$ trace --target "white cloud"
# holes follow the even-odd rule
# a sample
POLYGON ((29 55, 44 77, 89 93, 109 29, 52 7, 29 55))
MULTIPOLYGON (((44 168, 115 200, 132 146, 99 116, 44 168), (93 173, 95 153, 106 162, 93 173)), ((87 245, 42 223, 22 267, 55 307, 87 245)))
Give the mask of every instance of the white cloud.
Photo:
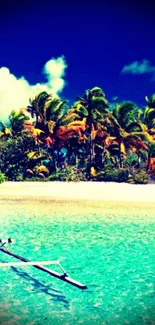
POLYGON ((59 94, 63 89, 66 84, 64 78, 65 74, 65 70, 67 66, 65 59, 63 56, 57 58, 53 58, 46 63, 43 68, 43 72, 46 76, 47 82, 43 83, 39 83, 32 85, 23 77, 18 78, 10 72, 10 70, 6 67, 1 67, 0 70, 0 120, 6 121, 10 113, 13 109, 19 109, 23 107, 27 107, 30 97, 34 97, 37 93, 44 90, 50 93, 55 94, 59 94))
POLYGON ((48 81, 48 86, 51 87, 53 93, 57 93, 56 94, 61 91, 64 87, 65 86, 65 82, 63 78, 65 75, 65 70, 67 67, 66 61, 65 60, 63 56, 62 56, 55 59, 49 60, 45 65, 43 69, 43 73, 45 74, 48 81))
POLYGON ((147 60, 145 59, 141 61, 135 61, 128 65, 125 65, 122 70, 121 73, 127 74, 128 73, 136 75, 141 74, 151 73, 155 73, 155 66, 152 66, 150 62, 147 60))
POLYGON ((61 76, 63 77, 65 74, 64 69, 67 68, 67 65, 65 61, 64 56, 61 56, 56 59, 52 59, 47 62, 46 63, 43 69, 44 73, 48 75, 47 76, 54 78, 52 79, 56 78, 59 78, 61 76))

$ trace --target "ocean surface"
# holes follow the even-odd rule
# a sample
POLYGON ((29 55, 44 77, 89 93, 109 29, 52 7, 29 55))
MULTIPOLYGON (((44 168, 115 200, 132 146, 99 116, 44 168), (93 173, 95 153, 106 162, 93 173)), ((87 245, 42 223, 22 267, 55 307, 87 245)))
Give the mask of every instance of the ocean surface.
MULTIPOLYGON (((76 209, 68 209, 66 204, 60 210, 56 208, 60 202, 47 209, 41 208, 35 202, 35 209, 26 208, 22 202, 0 202, 1 213, 0 218, 0 238, 4 239, 11 237, 14 241, 10 250, 31 260, 56 260, 62 257, 62 265, 70 277, 87 285, 88 289, 83 291, 48 275, 30 266, 2 268, 0 270, 0 324, 11 325, 44 325, 71 325, 75 324, 94 325, 100 324, 105 325, 123 325, 128 324, 139 325, 144 324, 151 325, 155 324, 155 214, 153 209, 116 208, 112 207, 108 209, 94 209, 83 207, 83 211, 76 209)), ((0 252, 0 262, 18 261, 12 257, 0 252)), ((58 266, 52 265, 47 267, 59 271, 58 266)))

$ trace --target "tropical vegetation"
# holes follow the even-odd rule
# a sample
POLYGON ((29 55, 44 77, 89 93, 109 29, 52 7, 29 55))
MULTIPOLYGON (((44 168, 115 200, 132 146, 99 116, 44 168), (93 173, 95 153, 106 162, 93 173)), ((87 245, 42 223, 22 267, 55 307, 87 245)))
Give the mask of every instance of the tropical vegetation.
POLYGON ((0 183, 5 180, 14 181, 40 180, 45 181, 106 181, 127 182, 140 184, 145 184, 155 180, 155 93, 149 98, 145 96, 146 104, 142 107, 138 107, 135 102, 129 101, 117 102, 117 98, 113 98, 113 103, 109 103, 102 89, 97 86, 84 92, 83 97, 77 97, 75 102, 71 107, 59 97, 48 93, 44 91, 37 94, 35 98, 31 98, 27 107, 12 111, 9 116, 9 123, 0 122, 0 183))

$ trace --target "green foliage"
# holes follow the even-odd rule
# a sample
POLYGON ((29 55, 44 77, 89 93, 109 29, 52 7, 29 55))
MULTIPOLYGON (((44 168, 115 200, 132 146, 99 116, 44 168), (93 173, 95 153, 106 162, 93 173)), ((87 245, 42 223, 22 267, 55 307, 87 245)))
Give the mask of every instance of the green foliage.
POLYGON ((150 157, 153 157, 154 159, 155 155, 155 141, 151 141, 153 142, 149 143, 149 151, 150 157))
POLYGON ((83 169, 77 170, 78 169, 74 166, 69 166, 67 167, 62 169, 58 169, 56 173, 54 173, 48 177, 48 180, 53 181, 65 181, 70 182, 85 181, 86 179, 86 175, 84 170, 83 169))
POLYGON ((134 184, 134 178, 132 174, 130 173, 129 172, 127 183, 134 184))
POLYGON ((1 171, 0 174, 0 184, 6 181, 6 177, 1 171))
POLYGON ((32 97, 30 100, 30 106, 27 107, 27 112, 28 110, 29 114, 30 112, 33 119, 35 115, 36 117, 40 116, 42 120, 44 116, 44 108, 46 103, 47 105, 47 102, 53 97, 46 92, 47 91, 43 91, 41 92, 36 96, 35 96, 34 100, 32 97))
POLYGON ((133 177, 133 180, 135 184, 147 184, 149 181, 149 177, 145 170, 141 170, 139 169, 135 174, 133 177))
POLYGON ((33 138, 25 135, 23 136, 19 136, 16 138, 10 138, 6 140, 2 138, 0 141, 0 170, 5 174, 9 181, 10 180, 18 180, 18 177, 21 177, 21 175, 24 175, 26 169, 29 168, 29 160, 27 156, 27 152, 35 150, 37 146, 33 138))
POLYGON ((14 173, 14 177, 16 182, 20 182, 24 181, 24 178, 22 174, 18 174, 17 172, 16 176, 14 173))
POLYGON ((135 166, 138 162, 138 158, 136 154, 135 153, 131 153, 131 154, 127 156, 125 164, 126 167, 130 167, 131 168, 135 166))
POLYGON ((37 181, 48 181, 52 180, 61 181, 83 181, 90 180, 95 181, 129 182, 139 184, 144 184, 150 181, 146 169, 152 178, 151 169, 151 159, 155 157, 155 93, 147 101, 148 104, 145 111, 140 109, 136 104, 130 101, 125 101, 121 103, 116 103, 116 98, 113 100, 115 104, 112 111, 109 110, 109 104, 102 89, 98 87, 94 87, 85 91, 83 99, 79 96, 73 106, 69 108, 66 101, 62 101, 58 96, 48 94, 46 91, 40 92, 35 98, 30 100, 30 106, 19 111, 13 110, 9 116, 10 124, 10 129, 4 123, 0 122, 0 167, 1 173, 5 175, 8 180, 22 181, 26 180, 37 181), (26 122, 28 118, 25 114, 26 109, 35 120, 32 124, 26 122), (66 168, 66 161, 68 164, 66 168))
POLYGON ((147 96, 145 98, 148 104, 148 107, 151 108, 155 108, 155 93, 153 94, 152 95, 149 99, 147 96))
POLYGON ((49 180, 36 176, 32 176, 34 177, 28 178, 29 177, 24 178, 24 183, 26 181, 27 182, 31 182, 29 181, 34 182, 44 182, 49 180))
POLYGON ((36 122, 38 126, 38 117, 42 125, 43 130, 48 133, 48 122, 55 122, 54 125, 60 122, 63 118, 68 108, 65 100, 62 102, 60 98, 57 96, 53 96, 48 94, 48 93, 44 91, 39 94, 33 99, 30 99, 30 106, 27 107, 27 111, 30 113, 32 117, 36 116, 36 122))
POLYGON ((116 118, 118 122, 121 126, 122 128, 126 129, 127 126, 131 123, 135 121, 135 119, 138 115, 138 109, 135 103, 134 103, 130 101, 125 101, 118 105, 117 105, 113 111, 113 114, 115 118, 116 118))
POLYGON ((147 126, 145 124, 140 121, 135 121, 131 123, 126 127, 126 131, 130 133, 131 132, 140 132, 147 131, 147 126))
POLYGON ((13 110, 9 116, 10 123, 12 131, 16 134, 19 132, 21 132, 23 129, 24 122, 29 120, 29 117, 24 114, 23 112, 19 112, 15 110, 13 110))
POLYGON ((124 168, 117 169, 115 168, 111 165, 106 165, 104 169, 101 171, 97 173, 95 180, 97 181, 114 182, 126 182, 128 179, 128 175, 129 173, 127 169, 122 169, 124 168))
POLYGON ((127 156, 126 160, 124 164, 124 167, 128 168, 130 171, 135 168, 135 169, 139 169, 139 167, 143 168, 144 169, 146 167, 147 163, 147 153, 145 151, 141 151, 139 155, 139 157, 134 153, 132 153, 128 155, 127 156))

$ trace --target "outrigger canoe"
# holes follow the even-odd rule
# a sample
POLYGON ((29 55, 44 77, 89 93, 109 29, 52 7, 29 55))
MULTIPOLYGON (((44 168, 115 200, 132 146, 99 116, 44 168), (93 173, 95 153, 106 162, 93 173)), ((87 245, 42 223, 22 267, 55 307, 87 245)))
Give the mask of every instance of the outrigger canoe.
MULTIPOLYGON (((69 277, 68 275, 63 268, 60 263, 60 260, 56 261, 31 261, 10 251, 4 247, 7 243, 0 240, 1 246, 0 245, 0 250, 1 252, 11 256, 22 262, 14 262, 0 263, 0 267, 9 267, 13 266, 18 267, 27 266, 31 266, 43 272, 47 273, 52 276, 60 280, 68 283, 82 290, 87 289, 87 286, 69 277), (51 265, 49 264, 54 264, 58 265, 63 272, 62 274, 59 273, 52 270, 48 268, 43 267, 42 265, 51 265)), ((9 244, 13 243, 12 242, 11 238, 9 238, 8 241, 9 244)))

